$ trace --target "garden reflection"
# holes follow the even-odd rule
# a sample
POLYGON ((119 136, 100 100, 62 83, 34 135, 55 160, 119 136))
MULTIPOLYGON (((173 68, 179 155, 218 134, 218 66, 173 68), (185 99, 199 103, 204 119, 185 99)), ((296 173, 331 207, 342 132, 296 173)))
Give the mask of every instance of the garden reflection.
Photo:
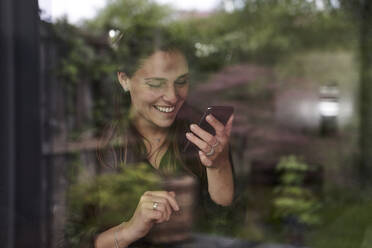
POLYGON ((48 136, 44 139, 44 153, 52 156, 53 175, 52 222, 51 247, 57 247, 62 242, 71 247, 88 247, 93 235, 131 217, 142 194, 150 188, 172 188, 184 205, 184 215, 172 217, 174 221, 154 229, 149 238, 154 244, 188 239, 193 232, 262 243, 275 243, 314 247, 369 247, 371 241, 367 234, 371 228, 369 209, 371 202, 360 187, 359 154, 360 117, 356 107, 360 73, 358 55, 358 39, 359 33, 354 6, 342 1, 228 1, 228 11, 223 6, 207 13, 179 12, 150 1, 115 1, 108 2, 95 18, 76 27, 65 20, 42 24, 42 59, 48 68, 43 72, 53 71, 43 93, 50 104, 43 109, 48 136), (189 62, 190 88, 188 103, 201 111, 212 105, 234 106, 235 117, 230 142, 235 174, 235 198, 232 207, 210 209, 215 213, 206 219, 198 216, 194 208, 198 203, 194 181, 189 178, 165 179, 149 171, 148 165, 124 166, 120 173, 112 173, 97 162, 96 149, 102 131, 111 120, 125 112, 118 91, 122 90, 116 81, 117 61, 123 61, 129 68, 133 59, 144 54, 154 36, 165 30, 168 36, 160 42, 176 42, 183 50, 189 62), (118 46, 118 41, 125 41, 126 46, 118 46), (323 2, 322 9, 315 2, 323 2))

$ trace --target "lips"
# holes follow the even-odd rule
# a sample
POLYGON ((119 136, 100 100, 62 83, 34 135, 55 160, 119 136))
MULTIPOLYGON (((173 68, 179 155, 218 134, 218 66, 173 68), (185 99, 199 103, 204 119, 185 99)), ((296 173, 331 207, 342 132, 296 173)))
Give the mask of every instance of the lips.
POLYGON ((158 106, 154 105, 155 108, 159 111, 163 113, 171 113, 175 110, 175 106, 158 106))

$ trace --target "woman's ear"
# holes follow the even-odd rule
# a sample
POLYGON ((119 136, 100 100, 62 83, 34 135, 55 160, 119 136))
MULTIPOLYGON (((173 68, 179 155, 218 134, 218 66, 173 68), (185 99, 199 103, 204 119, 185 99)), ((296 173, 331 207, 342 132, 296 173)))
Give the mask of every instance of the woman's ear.
POLYGON ((130 89, 130 80, 128 76, 123 72, 117 72, 117 76, 120 83, 125 92, 128 92, 130 89))

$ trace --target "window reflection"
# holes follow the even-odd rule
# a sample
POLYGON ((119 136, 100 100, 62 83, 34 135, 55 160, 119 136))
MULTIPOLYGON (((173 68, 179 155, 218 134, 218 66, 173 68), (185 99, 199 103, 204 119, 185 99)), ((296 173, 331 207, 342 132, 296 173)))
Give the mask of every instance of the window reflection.
MULTIPOLYGON (((171 113, 174 107, 178 111, 178 95, 198 112, 193 121, 197 123, 203 111, 209 106, 233 106, 235 115, 229 146, 234 168, 235 192, 233 207, 210 209, 208 219, 197 218, 188 236, 204 242, 213 235, 225 241, 230 239, 247 244, 253 242, 287 244, 314 247, 332 247, 340 242, 359 246, 369 241, 363 233, 368 233, 369 202, 359 187, 361 179, 358 160, 360 127, 359 94, 360 63, 359 48, 360 26, 364 19, 355 20, 355 5, 342 1, 321 1, 223 1, 214 9, 207 12, 179 11, 151 1, 112 1, 99 11, 97 16, 79 25, 71 24, 62 19, 52 23, 42 22, 42 62, 45 67, 42 72, 48 79, 43 91, 47 103, 43 110, 45 131, 49 134, 44 140, 45 154, 51 157, 54 196, 50 207, 54 214, 51 221, 51 245, 56 248, 60 241, 76 247, 92 241, 89 237, 131 218, 142 192, 147 190, 124 183, 129 177, 114 174, 111 167, 101 166, 96 157, 96 149, 102 141, 102 133, 109 136, 110 152, 102 154, 111 161, 123 161, 126 154, 122 147, 126 144, 133 148, 138 143, 114 131, 113 120, 122 121, 120 117, 131 114, 126 107, 135 102, 145 118, 158 125, 169 125, 156 120, 154 112, 171 113), (139 67, 144 66, 153 49, 176 45, 187 64, 177 75, 148 73, 149 69, 138 72, 139 67), (94 224, 97 207, 121 209, 114 200, 113 193, 134 204, 121 217, 113 210, 99 219, 102 225, 94 224), (135 80, 152 78, 143 85, 154 89, 136 88, 139 97, 133 101, 123 90, 127 78, 135 80), (357 237, 338 238, 342 228, 349 230, 355 229, 362 234, 357 237), (150 102, 145 96, 153 96, 161 92, 168 94, 165 102, 150 102), (124 78, 120 85, 116 72, 123 72, 124 78), (176 78, 188 72, 185 82, 176 78), (145 104, 155 106, 146 113, 145 104), (71 222, 71 214, 78 218, 77 222, 71 222), (137 194, 125 193, 131 187, 137 194), (353 219, 358 211, 359 219, 353 219)), ((133 178, 152 179, 149 174, 138 172, 128 172, 133 178)), ((173 73, 177 68, 177 60, 168 65, 173 73)), ((157 59, 159 65, 169 57, 165 56, 157 59)))

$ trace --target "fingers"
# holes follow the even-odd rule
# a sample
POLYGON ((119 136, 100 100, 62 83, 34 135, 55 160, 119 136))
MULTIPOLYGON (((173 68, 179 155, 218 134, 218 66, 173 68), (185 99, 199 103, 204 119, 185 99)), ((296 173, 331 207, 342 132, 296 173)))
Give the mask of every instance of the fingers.
POLYGON ((150 206, 153 204, 149 202, 143 202, 141 206, 141 215, 145 217, 144 220, 145 223, 158 222, 163 221, 161 220, 165 219, 165 213, 160 211, 154 211, 150 206))
POLYGON ((219 156, 226 147, 226 145, 229 141, 233 123, 234 115, 230 116, 225 126, 210 113, 206 118, 207 122, 216 130, 216 135, 214 136, 201 128, 195 124, 190 125, 191 132, 186 133, 187 139, 194 144, 200 149, 199 154, 200 160, 204 166, 211 167, 216 159, 224 157, 219 156))
POLYGON ((157 222, 155 223, 161 223, 169 220, 172 212, 167 208, 166 204, 162 203, 158 203, 157 208, 155 209, 153 208, 154 202, 150 201, 148 201, 143 203, 144 212, 150 220, 155 221, 157 222))
POLYGON ((178 211, 180 208, 175 198, 175 194, 173 191, 172 193, 165 191, 149 191, 144 194, 144 195, 155 196, 162 197, 166 199, 173 209, 173 210, 178 211))
POLYGON ((175 192, 159 191, 149 191, 144 193, 141 197, 136 209, 132 217, 128 222, 129 227, 133 236, 136 240, 145 236, 151 229, 155 223, 161 223, 169 220, 173 212, 173 209, 177 211, 180 209, 178 204, 175 199, 175 192))
POLYGON ((155 210, 161 211, 166 213, 166 220, 170 220, 169 219, 172 213, 172 210, 169 203, 168 204, 168 200, 162 197, 161 197, 151 196, 153 197, 149 197, 149 201, 151 204, 151 206, 150 206, 152 210, 155 210), (154 203, 158 203, 156 208, 154 209, 154 203))
POLYGON ((233 115, 231 115, 226 125, 226 127, 212 115, 210 113, 206 118, 207 122, 215 129, 216 137, 201 128, 195 124, 190 125, 190 130, 191 128, 192 133, 186 133, 186 137, 203 151, 207 154, 210 150, 210 146, 212 146, 218 142, 224 145, 229 138, 231 132, 233 119, 233 115))
POLYGON ((209 114, 206 118, 207 122, 215 129, 217 137, 218 136, 223 136, 224 134, 225 126, 211 114, 209 114))
POLYGON ((197 135, 199 137, 206 142, 210 144, 215 144, 217 141, 217 139, 211 134, 201 128, 197 125, 196 124, 192 124, 190 127, 191 131, 197 135))
POLYGON ((179 210, 178 204, 175 200, 175 192, 157 191, 148 191, 141 197, 140 204, 142 211, 143 216, 149 221, 154 221, 157 223, 161 223, 169 220, 173 211, 172 208, 177 211, 179 210))
POLYGON ((208 153, 211 149, 211 146, 209 144, 192 133, 186 133, 186 136, 188 140, 189 140, 197 146, 200 150, 206 152, 204 153, 208 153))
POLYGON ((212 151, 212 147, 215 154, 216 154, 220 153, 223 149, 228 140, 225 136, 217 138, 209 134, 205 131, 199 127, 197 125, 193 124, 191 129, 196 131, 194 132, 199 135, 197 136, 193 133, 189 132, 185 134, 188 140, 194 144, 202 151, 206 154, 207 154, 212 151))

